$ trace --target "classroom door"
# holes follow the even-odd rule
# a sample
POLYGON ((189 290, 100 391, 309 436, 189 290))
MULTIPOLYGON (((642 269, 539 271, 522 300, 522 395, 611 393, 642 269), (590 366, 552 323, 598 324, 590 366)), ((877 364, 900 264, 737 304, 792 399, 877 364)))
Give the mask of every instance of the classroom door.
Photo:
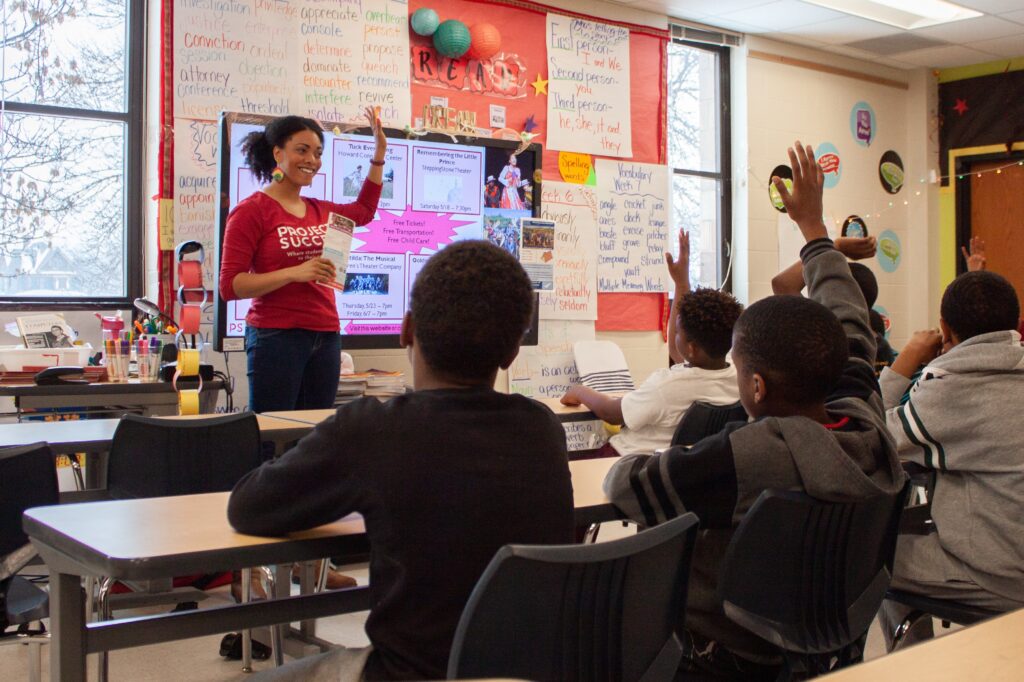
POLYGON ((1014 165, 997 172, 976 173, 1008 165, 1006 160, 991 162, 981 162, 971 165, 971 212, 971 235, 980 237, 986 241, 987 269, 1005 276, 1015 287, 1019 300, 1024 302, 1024 166, 1014 165))

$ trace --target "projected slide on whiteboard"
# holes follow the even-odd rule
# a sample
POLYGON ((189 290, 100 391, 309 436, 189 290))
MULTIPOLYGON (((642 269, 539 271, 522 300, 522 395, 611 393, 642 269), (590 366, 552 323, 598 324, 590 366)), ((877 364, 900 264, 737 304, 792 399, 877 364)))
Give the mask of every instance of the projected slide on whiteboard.
MULTIPOLYGON (((401 320, 408 307, 412 283, 430 255, 456 241, 466 239, 491 239, 518 257, 519 239, 511 240, 500 227, 534 215, 539 208, 534 200, 534 172, 539 165, 540 147, 535 145, 513 158, 515 143, 492 140, 475 140, 464 145, 432 139, 389 139, 381 199, 373 222, 355 229, 344 289, 335 296, 343 334, 347 336, 346 347, 396 347, 401 320)), ((325 133, 322 167, 311 185, 303 190, 303 195, 338 203, 355 202, 370 166, 374 145, 367 135, 325 133)), ((264 127, 249 116, 244 123, 228 115, 222 121, 222 193, 228 196, 220 227, 221 240, 228 211, 261 187, 246 167, 240 148, 241 140, 250 132, 264 127)), ((241 349, 249 301, 219 302, 218 312, 223 311, 223 323, 218 322, 218 336, 226 350, 241 349)), ((286 238, 313 240, 321 239, 320 235, 298 235, 286 238)))

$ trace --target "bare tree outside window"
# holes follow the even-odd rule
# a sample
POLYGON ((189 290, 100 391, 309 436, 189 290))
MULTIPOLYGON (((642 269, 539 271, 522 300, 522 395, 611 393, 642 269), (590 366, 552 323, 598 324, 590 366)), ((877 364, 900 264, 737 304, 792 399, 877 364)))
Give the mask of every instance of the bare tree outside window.
POLYGON ((3 79, 0 83, 3 99, 0 138, 0 297, 7 299, 93 301, 126 298, 129 293, 127 261, 129 224, 128 187, 139 185, 130 177, 131 138, 142 134, 133 128, 129 107, 142 105, 129 99, 129 3, 112 0, 6 0, 2 41, 3 79))
MULTIPOLYGON (((725 275, 718 266, 722 233, 723 185, 728 162, 723 158, 721 121, 723 108, 720 80, 722 51, 718 48, 671 41, 668 46, 667 90, 668 94, 668 164, 673 169, 672 194, 674 227, 686 230, 690 234, 691 254, 691 286, 705 286, 718 287, 725 275)), ((678 245, 673 235, 668 248, 675 253, 678 245)))

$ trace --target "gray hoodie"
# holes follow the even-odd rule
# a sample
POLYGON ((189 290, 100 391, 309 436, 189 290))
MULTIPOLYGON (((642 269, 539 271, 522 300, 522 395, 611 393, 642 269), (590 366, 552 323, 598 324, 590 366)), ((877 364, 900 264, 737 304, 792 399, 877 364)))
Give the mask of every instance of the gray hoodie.
POLYGON ((1007 598, 1024 602, 1024 440, 1018 422, 1024 402, 1024 351, 1017 331, 1002 331, 980 335, 964 341, 925 367, 906 404, 898 404, 911 381, 887 368, 880 377, 888 426, 896 442, 900 457, 937 471, 931 510, 940 545, 963 564, 967 573, 984 589, 1007 598))

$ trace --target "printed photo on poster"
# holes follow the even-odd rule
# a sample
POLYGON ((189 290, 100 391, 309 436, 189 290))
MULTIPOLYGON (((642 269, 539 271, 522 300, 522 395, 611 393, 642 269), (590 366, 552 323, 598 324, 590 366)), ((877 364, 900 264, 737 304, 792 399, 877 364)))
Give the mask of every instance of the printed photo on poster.
POLYGON ((518 260, 520 256, 520 245, 521 241, 520 218, 530 218, 529 212, 497 209, 484 209, 484 228, 485 238, 489 241, 506 250, 518 260))
POLYGON ((555 226, 554 221, 529 218, 521 218, 520 223, 522 238, 520 261, 528 275, 534 288, 543 291, 553 290, 554 286, 553 272, 554 268, 555 226))
POLYGON ((517 157, 508 150, 488 149, 485 165, 485 205, 489 207, 516 210, 532 211, 534 187, 531 180, 534 174, 533 162, 526 162, 526 155, 517 157))

